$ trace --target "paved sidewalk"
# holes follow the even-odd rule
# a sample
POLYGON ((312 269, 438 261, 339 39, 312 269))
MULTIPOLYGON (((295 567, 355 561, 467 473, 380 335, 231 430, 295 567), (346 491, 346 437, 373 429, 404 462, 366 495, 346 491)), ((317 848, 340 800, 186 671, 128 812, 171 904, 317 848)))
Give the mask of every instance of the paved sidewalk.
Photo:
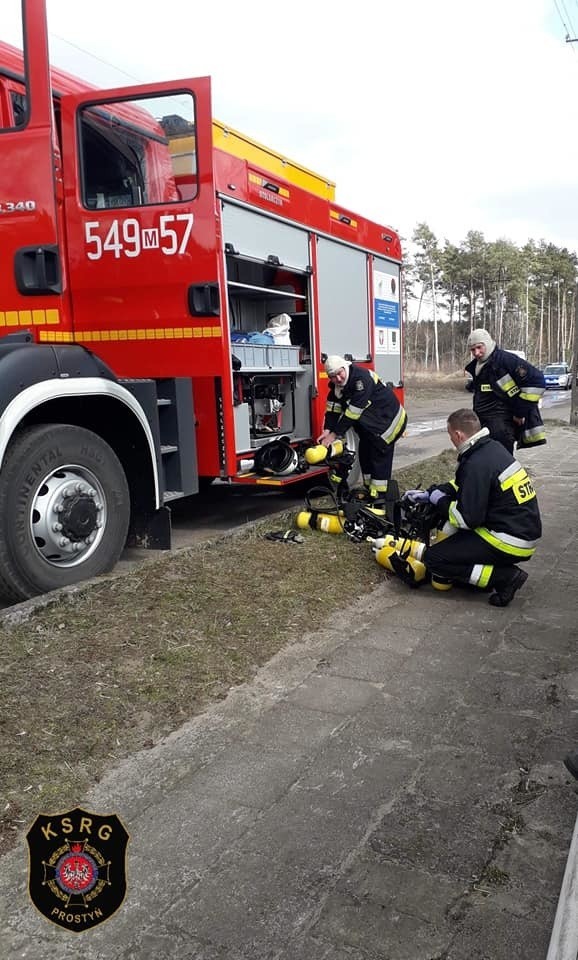
POLYGON ((110 921, 83 935, 59 930, 38 915, 27 899, 25 846, 2 859, 0 875, 0 957, 13 960, 245 960, 545 960, 578 804, 575 788, 560 759, 578 741, 577 588, 578 434, 568 428, 553 428, 547 446, 520 456, 535 478, 545 526, 543 542, 527 569, 531 577, 508 609, 492 608, 484 593, 413 591, 386 577, 377 591, 328 620, 328 628, 279 653, 255 678, 160 745, 123 763, 84 800, 88 810, 119 813, 129 831, 129 891, 124 905, 110 921))

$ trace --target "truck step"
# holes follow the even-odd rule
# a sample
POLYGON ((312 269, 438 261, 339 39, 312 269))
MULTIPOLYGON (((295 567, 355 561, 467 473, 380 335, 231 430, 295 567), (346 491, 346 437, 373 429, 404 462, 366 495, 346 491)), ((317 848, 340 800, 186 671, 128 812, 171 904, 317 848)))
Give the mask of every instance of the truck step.
POLYGON ((174 500, 181 499, 184 497, 183 491, 165 491, 163 494, 163 502, 166 503, 174 500))

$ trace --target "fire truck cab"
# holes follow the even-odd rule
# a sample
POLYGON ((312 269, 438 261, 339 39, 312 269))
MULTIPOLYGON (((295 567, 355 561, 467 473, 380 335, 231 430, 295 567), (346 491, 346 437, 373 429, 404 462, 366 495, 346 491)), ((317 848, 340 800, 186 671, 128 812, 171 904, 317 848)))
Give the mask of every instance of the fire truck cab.
POLYGON ((100 90, 49 66, 45 0, 22 0, 23 51, 0 44, 0 583, 0 592, 17 601, 103 572, 115 565, 126 542, 161 548, 170 544, 170 501, 194 494, 209 480, 279 485, 304 478, 298 469, 286 476, 256 469, 256 453, 280 436, 297 452, 322 430, 327 381, 323 372, 323 355, 336 353, 371 366, 401 394, 400 243, 397 233, 346 210, 334 202, 334 184, 212 120, 209 78, 100 90))

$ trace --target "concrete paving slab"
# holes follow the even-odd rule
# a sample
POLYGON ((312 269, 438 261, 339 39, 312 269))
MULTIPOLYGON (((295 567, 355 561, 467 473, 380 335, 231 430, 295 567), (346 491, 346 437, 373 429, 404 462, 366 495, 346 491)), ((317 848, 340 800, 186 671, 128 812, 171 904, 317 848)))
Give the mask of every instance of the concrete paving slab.
POLYGON ((477 903, 475 908, 470 909, 460 919, 447 951, 443 956, 445 960, 497 960, 504 957, 510 960, 544 960, 548 948, 549 934, 540 921, 531 918, 515 916, 510 911, 501 909, 486 903, 477 903))

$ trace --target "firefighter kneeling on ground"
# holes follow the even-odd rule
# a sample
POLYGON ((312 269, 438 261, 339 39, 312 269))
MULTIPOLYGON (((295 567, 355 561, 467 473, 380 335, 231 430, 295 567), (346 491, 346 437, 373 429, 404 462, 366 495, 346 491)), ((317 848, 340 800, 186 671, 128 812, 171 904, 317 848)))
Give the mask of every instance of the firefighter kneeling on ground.
POLYGON ((488 428, 481 428, 479 419, 472 410, 460 409, 449 415, 447 427, 450 438, 458 453, 458 466, 453 483, 433 485, 428 491, 410 490, 403 495, 412 503, 429 501, 438 510, 444 536, 430 546, 413 542, 405 548, 398 540, 388 543, 375 552, 377 561, 412 585, 431 579, 432 586, 443 590, 458 582, 481 588, 493 588, 489 601, 493 606, 507 606, 529 575, 517 566, 518 562, 528 560, 533 554, 541 534, 541 520, 535 491, 526 471, 501 443, 490 438, 488 428))
POLYGON ((311 448, 312 456, 315 450, 320 450, 316 460, 311 457, 308 462, 321 462, 328 454, 323 448, 331 449, 332 444, 339 438, 343 438, 349 429, 354 429, 359 439, 358 457, 363 476, 366 499, 377 505, 385 501, 389 481, 391 477, 395 442, 403 435, 407 422, 407 415, 392 389, 382 381, 375 372, 355 364, 336 354, 325 360, 325 368, 330 384, 327 400, 323 433, 317 438, 318 448, 311 448))

